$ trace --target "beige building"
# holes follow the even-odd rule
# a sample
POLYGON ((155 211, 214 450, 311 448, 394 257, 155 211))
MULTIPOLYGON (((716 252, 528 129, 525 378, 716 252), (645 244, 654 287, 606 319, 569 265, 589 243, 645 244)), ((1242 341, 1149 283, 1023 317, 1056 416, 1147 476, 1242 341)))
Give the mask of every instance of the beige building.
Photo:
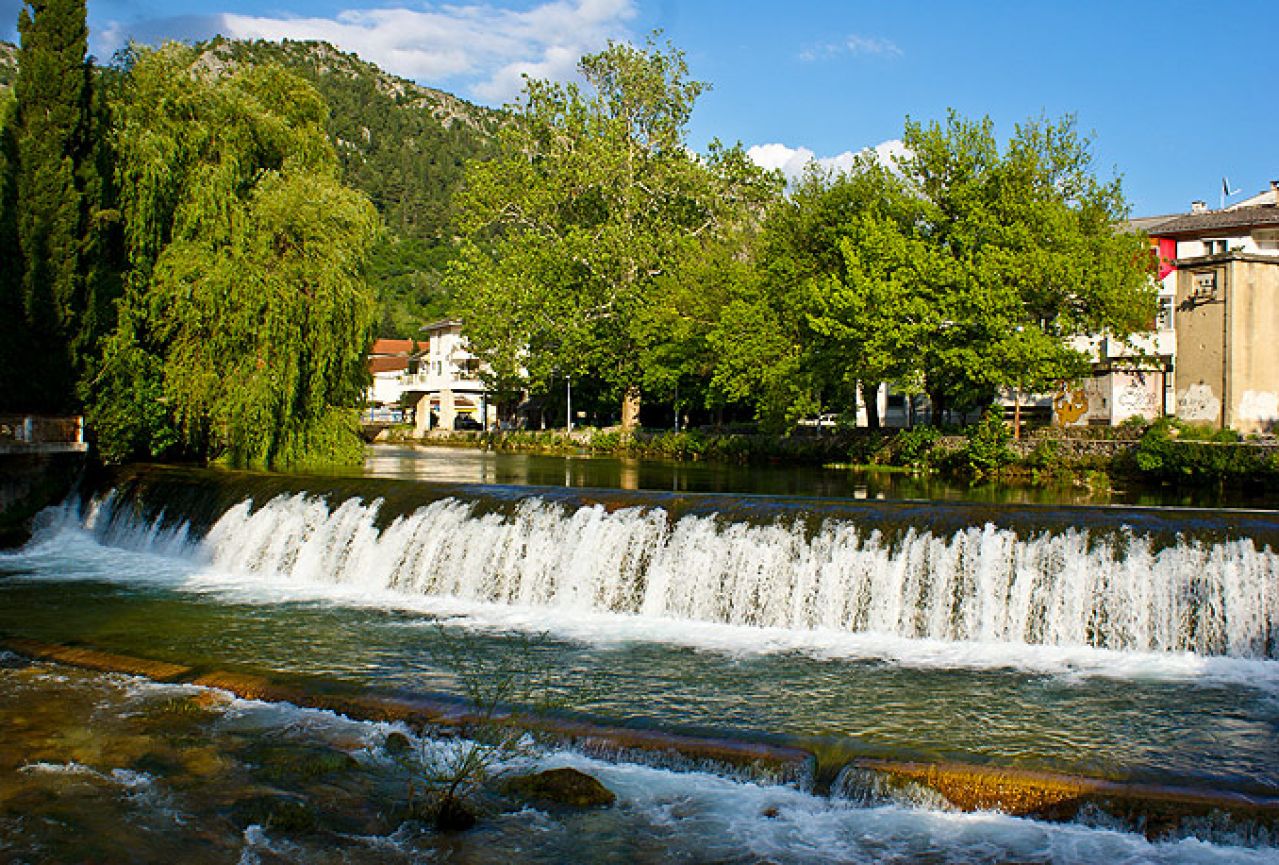
POLYGON ((1149 229, 1152 237, 1176 243, 1170 279, 1175 286, 1174 322, 1177 335, 1175 413, 1182 420, 1229 427, 1244 433, 1267 433, 1279 430, 1279 211, 1276 182, 1269 191, 1228 209, 1209 211, 1198 202, 1192 213, 1172 218, 1149 229))
POLYGON ((433 429, 487 429, 497 422, 497 409, 489 398, 488 389, 483 380, 484 363, 470 351, 460 320, 448 319, 429 324, 422 328, 425 337, 406 374, 402 377, 404 398, 415 407, 415 430, 419 436, 433 429))

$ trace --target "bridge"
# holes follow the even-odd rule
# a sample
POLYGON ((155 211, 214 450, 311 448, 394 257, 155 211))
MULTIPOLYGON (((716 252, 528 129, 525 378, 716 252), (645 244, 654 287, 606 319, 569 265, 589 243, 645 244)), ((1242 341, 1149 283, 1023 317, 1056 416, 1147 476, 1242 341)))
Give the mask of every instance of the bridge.
POLYGON ((0 453, 34 454, 41 453, 67 453, 84 452, 89 449, 84 437, 84 424, 82 416, 0 415, 0 453))

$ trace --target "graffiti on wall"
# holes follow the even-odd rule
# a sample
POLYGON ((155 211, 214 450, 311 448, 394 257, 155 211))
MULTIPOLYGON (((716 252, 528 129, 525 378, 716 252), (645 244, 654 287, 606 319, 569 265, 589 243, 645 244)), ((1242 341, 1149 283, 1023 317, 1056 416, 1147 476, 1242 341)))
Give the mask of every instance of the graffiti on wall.
POLYGON ((1253 422, 1267 429, 1272 429, 1279 420, 1279 394, 1269 391, 1245 390, 1240 399, 1238 412, 1239 420, 1253 422))
POLYGON ((1177 409, 1178 418, 1188 421, 1201 421, 1216 422, 1220 420, 1221 404, 1210 386, 1206 384, 1200 383, 1189 386, 1178 394, 1177 409))
POLYGON ((1133 373, 1124 378, 1116 379, 1114 397, 1115 406, 1113 422, 1121 422, 1132 417, 1143 417, 1150 418, 1159 416, 1159 392, 1156 379, 1152 376, 1147 376, 1140 373, 1133 373))
POLYGON ((1087 413, 1089 406, 1089 401, 1084 388, 1070 389, 1064 389, 1055 396, 1053 402, 1054 414, 1059 424, 1064 425, 1070 425, 1078 423, 1087 413))

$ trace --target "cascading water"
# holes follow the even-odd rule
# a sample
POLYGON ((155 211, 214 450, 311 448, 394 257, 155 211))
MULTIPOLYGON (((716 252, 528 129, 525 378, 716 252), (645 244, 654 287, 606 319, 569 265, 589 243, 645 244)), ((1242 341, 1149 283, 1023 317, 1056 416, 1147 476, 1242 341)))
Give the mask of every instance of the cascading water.
MULTIPOLYGON (((1279 516, 1264 512, 1005 506, 438 484, 134 468, 45 517, 31 544, 0 556, 0 641, 65 643, 316 689, 315 693, 461 696, 464 671, 550 669, 554 677, 517 675, 514 705, 533 705, 550 693, 566 707, 566 724, 593 718, 614 729, 793 747, 814 755, 812 780, 840 820, 877 820, 887 813, 958 826, 951 794, 902 766, 950 766, 955 783, 985 784, 1005 770, 1050 778, 1093 777, 1148 791, 1168 790, 1227 805, 1226 823, 1205 812, 1148 847, 1122 805, 1097 812, 1105 830, 1153 861, 1174 860, 1178 841, 1263 861, 1274 853, 1270 819, 1255 818, 1252 801, 1279 810, 1274 741, 1279 672, 1279 516)), ((114 779, 113 769, 151 772, 157 762, 91 764, 78 752, 22 764, 18 777, 114 779)), ((623 794, 631 809, 665 777, 648 772, 643 783, 623 794)), ((993 861, 1047 860, 1044 855, 997 846, 993 861)), ((777 824, 772 807, 760 806, 749 831, 777 824)), ((974 842, 985 849, 995 840, 983 815, 974 842)), ((591 766, 611 778, 633 771, 624 764, 591 766)), ((1069 831, 1089 833, 1090 804, 1069 831)), ((1008 819, 1007 827, 1039 832, 1039 822, 1008 819)), ((923 844, 924 851, 952 848, 948 840, 923 844)), ((830 838, 813 850, 838 849, 830 838)))
MULTIPOLYGON (((900 638, 1100 648, 1128 652, 1188 652, 1244 658, 1279 658, 1279 554, 1250 538, 1158 540, 1129 528, 1101 532, 1072 528, 1024 533, 987 523, 940 532, 916 525, 892 532, 839 517, 748 522, 695 513, 675 517, 662 507, 640 505, 610 510, 599 504, 576 506, 529 496, 505 510, 481 511, 475 503, 446 497, 386 522, 380 519, 381 502, 349 498, 333 506, 320 496, 300 493, 275 496, 256 509, 247 499, 225 511, 197 544, 217 569, 264 578, 480 602, 758 627, 882 634, 900 638)), ((138 527, 151 547, 159 543, 157 520, 138 527)), ((121 533, 121 520, 108 513, 99 531, 121 533)), ((186 542, 187 527, 170 528, 167 543, 186 542)))

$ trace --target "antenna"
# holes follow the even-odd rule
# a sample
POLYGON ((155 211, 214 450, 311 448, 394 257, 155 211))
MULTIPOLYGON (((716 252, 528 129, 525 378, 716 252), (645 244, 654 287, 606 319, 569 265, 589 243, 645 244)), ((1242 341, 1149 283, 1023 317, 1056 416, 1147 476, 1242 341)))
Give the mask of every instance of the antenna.
POLYGON ((1239 189, 1231 189, 1228 180, 1224 175, 1222 179, 1221 198, 1220 210, 1225 208, 1227 198, 1238 194, 1243 190, 1239 189))

